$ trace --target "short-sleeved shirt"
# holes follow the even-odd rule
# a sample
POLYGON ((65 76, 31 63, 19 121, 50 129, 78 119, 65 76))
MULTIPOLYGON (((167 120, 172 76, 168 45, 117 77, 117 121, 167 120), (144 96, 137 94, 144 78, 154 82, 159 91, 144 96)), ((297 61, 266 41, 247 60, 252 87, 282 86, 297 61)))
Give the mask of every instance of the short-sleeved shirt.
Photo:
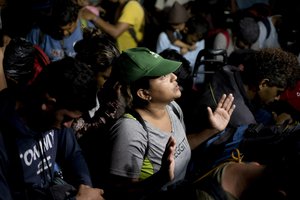
MULTIPOLYGON (((166 32, 161 32, 158 37, 156 48, 156 52, 159 53, 160 53, 166 49, 173 49, 180 53, 180 49, 179 47, 172 44, 167 35, 166 32)), ((195 64, 196 58, 200 50, 204 49, 205 45, 205 41, 203 40, 201 40, 196 42, 196 49, 191 51, 189 51, 183 55, 190 63, 191 68, 192 66, 192 71, 195 64)), ((204 77, 203 78, 204 80, 204 77)))
MULTIPOLYGON (((121 15, 118 20, 119 23, 126 23, 133 27, 136 37, 139 41, 141 41, 143 37, 144 21, 144 10, 140 3, 132 0, 127 3, 123 9, 121 13, 121 15)), ((122 51, 131 48, 137 47, 137 45, 138 45, 130 34, 129 31, 126 31, 120 35, 117 39, 117 44, 120 51, 122 51)))
MULTIPOLYGON (((172 108, 168 106, 168 113, 170 117, 172 125, 172 132, 170 133, 163 132, 146 121, 145 122, 148 132, 145 130, 140 122, 133 118, 125 117, 120 118, 113 126, 110 132, 110 140, 112 147, 111 161, 109 170, 111 174, 131 178, 139 178, 141 174, 141 170, 143 166, 144 159, 148 159, 151 164, 150 168, 148 165, 148 172, 154 174, 161 168, 161 160, 167 143, 171 135, 175 138, 176 142, 175 159, 175 178, 172 182, 167 184, 165 187, 179 181, 183 180, 186 174, 187 166, 191 156, 191 150, 186 135, 183 123, 172 110, 172 108)), ((181 110, 178 111, 182 114, 181 110)))
MULTIPOLYGON (((67 56, 71 57, 75 57, 76 53, 74 49, 74 45, 75 45, 77 41, 81 40, 83 37, 82 25, 82 21, 78 20, 76 29, 74 31, 70 36, 66 37, 61 40, 57 40, 53 38, 49 35, 41 32, 40 28, 36 26, 36 27, 32 28, 30 32, 28 33, 27 38, 30 42, 39 46, 48 56, 51 62, 52 61, 56 61, 61 59, 67 56)), ((91 27, 95 27, 92 23, 88 21, 86 26, 91 27)))
MULTIPOLYGON (((15 109, 15 105, 16 103, 14 95, 9 89, 5 89, 0 92, 0 121, 1 125, 0 130, 2 134, 10 134, 11 140, 4 140, 7 141, 12 142, 11 146, 16 147, 16 153, 9 158, 10 161, 16 160, 20 161, 20 166, 15 166, 17 165, 9 166, 13 169, 18 169, 18 167, 22 167, 22 174, 15 175, 11 177, 12 181, 22 181, 29 187, 44 187, 49 184, 54 175, 54 167, 56 162, 62 167, 64 163, 67 170, 72 170, 74 181, 80 184, 92 185, 88 169, 80 148, 75 137, 74 131, 70 128, 54 129, 42 132, 37 132, 32 130, 28 127, 15 109)), ((7 173, 11 176, 13 172, 7 173)), ((13 193, 15 192, 11 187, 13 193)))

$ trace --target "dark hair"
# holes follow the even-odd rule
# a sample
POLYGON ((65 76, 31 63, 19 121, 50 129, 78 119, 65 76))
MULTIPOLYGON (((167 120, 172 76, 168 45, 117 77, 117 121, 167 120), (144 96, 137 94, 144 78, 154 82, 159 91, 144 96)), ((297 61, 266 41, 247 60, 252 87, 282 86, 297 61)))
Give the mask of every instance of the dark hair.
POLYGON ((52 9, 51 17, 54 23, 58 26, 64 26, 68 24, 76 21, 78 17, 80 7, 71 0, 54 0, 53 6, 52 9))
POLYGON ((5 49, 3 61, 3 66, 5 74, 8 78, 7 80, 9 85, 10 84, 9 80, 12 79, 18 83, 20 85, 25 85, 33 78, 34 74, 34 67, 35 49, 32 43, 23 38, 15 37, 17 38, 12 38, 12 39, 5 49))
POLYGON ((256 20, 252 17, 248 17, 247 16, 236 19, 236 23, 234 31, 235 31, 236 36, 237 40, 241 41, 246 45, 251 45, 255 42, 256 42, 259 36, 259 25, 258 25, 256 20))
POLYGON ((203 17, 201 16, 194 16, 190 18, 189 19, 186 23, 187 30, 186 35, 191 34, 198 34, 200 38, 205 38, 209 29, 208 21, 203 17))
MULTIPOLYGON (((52 97, 56 99, 56 103, 62 108, 70 110, 78 110, 84 112, 88 111, 95 106, 95 100, 97 91, 97 87, 93 72, 86 64, 82 63, 75 59, 70 57, 67 57, 60 60, 50 63, 47 68, 44 69, 33 83, 30 92, 31 95, 30 98, 39 97, 47 93, 52 97)), ((30 101, 33 99, 29 99, 30 101)))
POLYGON ((243 64, 248 61, 247 60, 251 59, 251 57, 256 51, 257 50, 249 49, 235 49, 228 57, 228 64, 231 65, 238 67, 241 64, 243 64))
POLYGON ((77 59, 91 66, 92 69, 95 73, 102 72, 108 69, 112 64, 115 58, 119 56, 121 54, 120 53, 116 46, 110 39, 107 35, 103 33, 98 29, 84 29, 83 39, 79 41, 75 44, 74 48, 77 54, 76 55, 76 59, 77 59))
POLYGON ((158 78, 156 77, 144 77, 136 81, 130 85, 130 90, 132 97, 132 107, 137 108, 144 108, 145 106, 149 104, 150 103, 146 100, 142 99, 137 95, 137 91, 140 89, 149 89, 150 87, 150 79, 158 78))
POLYGON ((266 48, 255 52, 251 59, 244 63, 245 68, 243 73, 241 73, 244 84, 254 87, 258 86, 260 81, 264 79, 269 79, 269 86, 275 86, 279 87, 284 88, 294 85, 297 78, 299 68, 299 64, 297 58, 294 54, 285 51, 279 48, 266 48))
POLYGON ((40 28, 42 32, 47 34, 54 38, 55 39, 60 40, 63 38, 63 34, 61 30, 61 27, 77 21, 80 7, 71 0, 54 0, 51 9, 50 14, 40 16, 40 19, 37 20, 40 28))

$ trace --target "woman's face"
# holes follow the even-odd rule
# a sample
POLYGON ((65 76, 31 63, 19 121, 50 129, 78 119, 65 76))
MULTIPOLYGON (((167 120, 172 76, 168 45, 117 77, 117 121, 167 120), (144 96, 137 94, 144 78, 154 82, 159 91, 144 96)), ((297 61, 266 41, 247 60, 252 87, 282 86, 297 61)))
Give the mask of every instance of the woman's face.
POLYGON ((109 77, 111 73, 112 67, 107 68, 105 71, 101 72, 98 72, 96 76, 96 78, 99 90, 100 89, 102 89, 104 84, 107 80, 109 77))
POLYGON ((152 98, 151 102, 164 102, 168 103, 173 100, 178 98, 182 95, 181 94, 180 88, 177 82, 177 77, 174 73, 170 73, 170 74, 159 77, 155 79, 151 79, 150 82, 150 87, 149 89, 150 95, 152 98))

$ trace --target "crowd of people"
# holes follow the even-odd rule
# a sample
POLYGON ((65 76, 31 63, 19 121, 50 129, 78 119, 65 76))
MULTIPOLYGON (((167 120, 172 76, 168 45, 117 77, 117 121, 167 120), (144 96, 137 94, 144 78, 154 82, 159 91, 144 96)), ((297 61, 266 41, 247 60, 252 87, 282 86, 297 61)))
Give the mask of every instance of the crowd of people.
MULTIPOLYGON (((26 3, 28 12, 26 25, 18 27, 23 31, 15 31, 12 27, 11 11, 16 9, 10 1, 0 1, 1 32, 0 63, 0 200, 54 200, 75 199, 79 200, 122 199, 144 200, 153 199, 199 199, 220 200, 281 199, 293 200, 299 198, 300 134, 299 95, 291 95, 299 92, 300 67, 299 62, 299 36, 296 35, 292 44, 286 39, 288 14, 280 11, 280 1, 246 2, 236 0, 203 2, 191 0, 144 1, 132 0, 49 0, 26 3)), ((298 30, 296 25, 290 31, 298 30)))

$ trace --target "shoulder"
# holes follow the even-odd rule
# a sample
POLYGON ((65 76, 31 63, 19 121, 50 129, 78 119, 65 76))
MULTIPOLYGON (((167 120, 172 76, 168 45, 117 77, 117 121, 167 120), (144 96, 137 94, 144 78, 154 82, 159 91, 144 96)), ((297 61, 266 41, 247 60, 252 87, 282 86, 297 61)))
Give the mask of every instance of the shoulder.
POLYGON ((129 15, 127 14, 134 15, 139 15, 143 16, 144 10, 142 6, 138 1, 130 0, 124 7, 122 11, 122 15, 129 15))
POLYGON ((143 9, 140 3, 137 1, 130 0, 126 5, 125 4, 124 10, 127 9, 134 9, 138 8, 139 9, 143 9))
POLYGON ((35 27, 32 27, 30 31, 27 33, 26 38, 26 39, 35 44, 39 39, 41 32, 40 28, 37 26, 33 26, 35 27))
POLYGON ((144 18, 144 10, 142 6, 136 1, 129 1, 125 6, 122 11, 122 13, 118 21, 124 21, 134 18, 132 19, 140 18, 144 18))
POLYGON ((123 116, 117 120, 112 126, 110 130, 110 134, 114 137, 114 136, 121 135, 125 137, 129 137, 128 136, 132 137, 135 135, 146 135, 146 131, 143 128, 142 124, 135 118, 130 114, 126 113, 123 116))
POLYGON ((160 39, 168 39, 167 33, 164 31, 160 32, 160 33, 158 37, 160 39))

